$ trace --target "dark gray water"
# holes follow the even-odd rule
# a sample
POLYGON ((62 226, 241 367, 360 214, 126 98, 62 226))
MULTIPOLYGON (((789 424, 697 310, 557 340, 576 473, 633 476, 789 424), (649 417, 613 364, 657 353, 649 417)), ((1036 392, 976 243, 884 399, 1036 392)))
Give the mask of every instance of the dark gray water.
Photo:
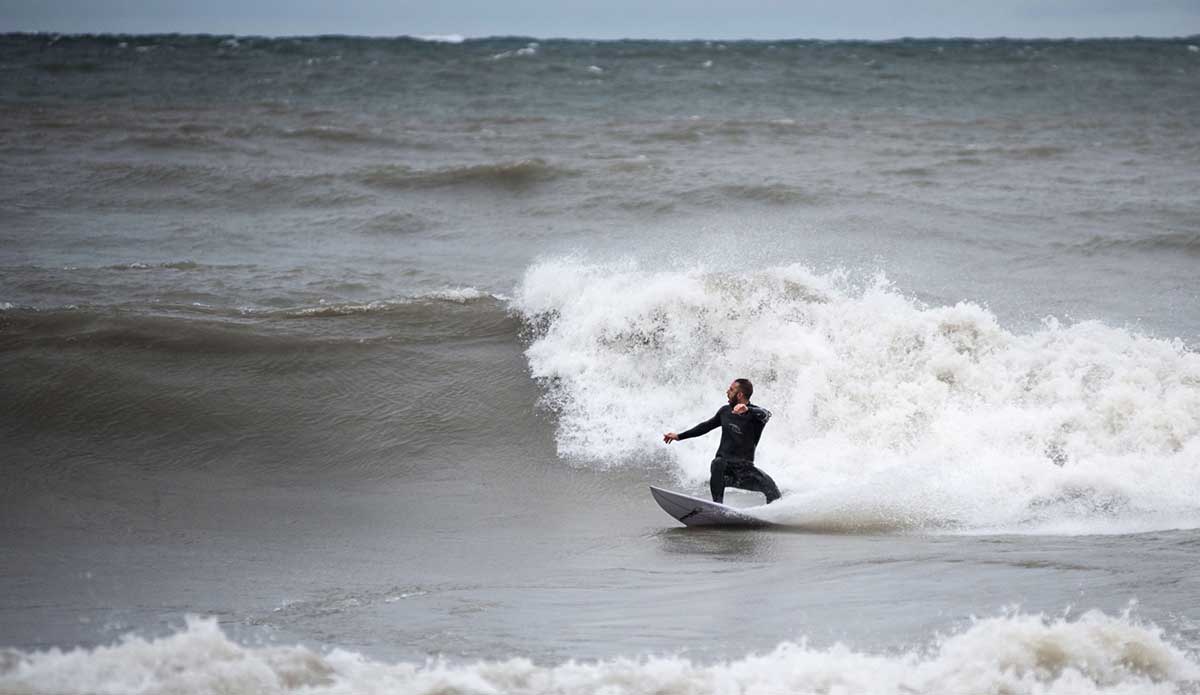
POLYGON ((77 37, 0 37, 0 648, 0 692, 289 692, 600 692, 1190 692, 1200 679, 1195 553, 1200 545, 1200 194, 1200 40, 811 42, 604 42, 491 39, 452 44, 356 38, 77 37), (778 524, 768 530, 698 532, 677 527, 648 497, 647 483, 701 493, 716 436, 664 447, 659 436, 710 417, 732 376, 753 378, 757 401, 775 411, 758 453, 786 498, 754 512, 778 524))

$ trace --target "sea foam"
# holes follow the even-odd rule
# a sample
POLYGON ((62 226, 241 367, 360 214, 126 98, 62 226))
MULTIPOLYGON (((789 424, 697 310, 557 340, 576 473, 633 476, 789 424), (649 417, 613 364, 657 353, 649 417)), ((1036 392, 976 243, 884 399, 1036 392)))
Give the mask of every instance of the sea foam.
POLYGON ((461 664, 439 660, 423 663, 382 663, 339 648, 323 654, 301 646, 245 647, 230 640, 212 619, 191 618, 180 632, 153 641, 131 636, 116 644, 89 649, 0 652, 0 694, 55 695, 129 693, 156 694, 229 693, 330 695, 347 693, 563 695, 586 694, 624 695, 655 694, 810 693, 943 694, 947 693, 1140 694, 1191 692, 1200 679, 1196 654, 1172 642, 1158 627, 1093 611, 1072 620, 1016 613, 976 621, 957 634, 932 638, 926 647, 893 653, 870 653, 839 643, 824 649, 788 641, 767 652, 709 665, 670 655, 538 665, 525 658, 461 664))
POLYGON ((973 303, 928 307, 907 297, 881 277, 856 288, 843 273, 818 274, 801 265, 785 265, 737 276, 705 270, 647 270, 635 264, 594 264, 570 258, 541 262, 528 270, 511 304, 530 325, 529 370, 545 384, 545 403, 558 414, 557 444, 562 457, 596 466, 642 465, 657 457, 670 457, 682 485, 702 486, 718 436, 665 446, 660 434, 690 427, 715 412, 732 377, 749 377, 756 383, 755 401, 776 413, 760 444, 758 461, 789 495, 761 512, 779 523, 841 530, 894 529, 1076 533, 1123 532, 1200 527, 1200 357, 1180 341, 1161 339, 1091 321, 1067 325, 1049 317, 1031 332, 1008 331, 988 309, 973 303))

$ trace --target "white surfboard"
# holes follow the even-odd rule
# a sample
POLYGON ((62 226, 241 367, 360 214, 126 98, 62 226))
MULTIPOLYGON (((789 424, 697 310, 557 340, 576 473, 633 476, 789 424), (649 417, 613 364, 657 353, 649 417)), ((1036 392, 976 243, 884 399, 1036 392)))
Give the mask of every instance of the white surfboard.
POLYGON ((719 503, 652 486, 649 486, 653 497, 664 510, 686 526, 737 526, 744 527, 765 526, 770 524, 736 508, 719 503))

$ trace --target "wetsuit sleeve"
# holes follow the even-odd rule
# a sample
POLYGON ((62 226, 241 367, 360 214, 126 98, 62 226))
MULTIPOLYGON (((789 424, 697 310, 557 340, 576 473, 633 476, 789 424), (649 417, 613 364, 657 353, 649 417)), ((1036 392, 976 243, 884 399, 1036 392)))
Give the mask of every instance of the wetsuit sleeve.
POLYGON ((762 407, 751 405, 749 408, 749 414, 764 425, 768 422, 772 415, 770 411, 762 407))
POLYGON ((690 429, 678 434, 678 439, 682 440, 702 435, 714 429, 720 425, 720 410, 710 419, 702 422, 690 429))

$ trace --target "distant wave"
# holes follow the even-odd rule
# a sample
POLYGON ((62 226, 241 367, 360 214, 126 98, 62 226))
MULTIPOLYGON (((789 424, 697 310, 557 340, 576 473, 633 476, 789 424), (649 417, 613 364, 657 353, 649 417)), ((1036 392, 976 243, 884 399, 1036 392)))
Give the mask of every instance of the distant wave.
POLYGON ((67 73, 93 73, 102 70, 104 66, 101 63, 93 61, 61 62, 55 61, 38 64, 39 69, 53 75, 67 73))
POLYGON ((215 183, 221 181, 220 174, 210 167, 176 163, 144 162, 104 162, 91 165, 92 181, 100 185, 134 188, 145 186, 160 188, 170 185, 187 184, 195 184, 199 182, 215 183))
POLYGON ((175 207, 190 209, 207 209, 218 202, 224 206, 261 208, 265 206, 334 207, 360 203, 371 198, 369 193, 344 180, 336 173, 294 173, 284 170, 241 170, 185 163, 162 163, 144 161, 95 164, 85 174, 84 183, 63 196, 73 203, 100 209, 161 209, 175 207))
POLYGON ((34 695, 70 695, 101 692, 169 692, 181 695, 221 692, 279 693, 301 691, 309 695, 380 692, 432 695, 436 693, 504 693, 511 695, 622 693, 628 695, 750 693, 871 693, 879 695, 943 695, 950 693, 1076 694, 1189 692, 1200 677, 1197 656, 1173 641, 1161 629, 1126 616, 1114 617, 1092 610, 1073 619, 1018 613, 978 620, 954 634, 933 636, 925 647, 875 653, 839 643, 826 649, 788 641, 763 654, 732 655, 729 660, 707 665, 679 656, 631 655, 625 658, 540 665, 518 655, 503 661, 456 663, 439 658, 425 663, 381 663, 342 648, 323 653, 300 646, 242 646, 228 639, 214 619, 190 618, 182 630, 154 640, 130 635, 116 644, 87 649, 0 652, 0 692, 34 695))
POLYGON ((512 302, 529 327, 529 370, 546 387, 545 403, 558 413, 558 447, 563 457, 600 466, 641 465, 650 457, 673 461, 684 485, 700 485, 707 477, 713 442, 662 446, 661 431, 686 428, 712 415, 730 378, 747 375, 757 383, 755 398, 777 411, 759 449, 760 459, 790 495, 766 509, 780 522, 814 529, 972 532, 984 529, 1012 532, 1117 533, 1200 527, 1200 468, 1200 357, 1178 340, 1156 339, 1091 321, 1067 326, 1049 318, 1039 330, 1022 334, 1005 330, 989 310, 971 303, 928 308, 900 294, 881 277, 864 287, 852 286, 838 273, 822 275, 797 265, 763 268, 751 273, 663 270, 628 264, 592 264, 568 258, 544 261, 529 269, 512 302), (643 406, 633 412, 622 405, 636 391, 643 406))
POLYGON ((954 157, 961 158, 978 158, 989 155, 994 155, 1021 160, 1034 160, 1056 158, 1071 151, 1065 146, 1040 145, 1038 146, 1008 147, 971 147, 954 149, 946 152, 954 157))
MULTIPOLYGON (((385 133, 377 127, 336 125, 322 125, 288 128, 259 125, 251 127, 232 125, 217 128, 205 123, 189 123, 169 128, 154 126, 126 136, 105 145, 109 149, 141 148, 150 150, 241 151, 253 152, 255 148, 264 146, 272 139, 307 142, 317 145, 337 146, 390 147, 424 149, 428 143, 408 141, 397 135, 385 133)), ((95 131, 106 132, 113 130, 113 125, 81 122, 61 125, 84 133, 95 131)))
POLYGON ((164 163, 148 161, 96 163, 90 166, 89 184, 125 191, 130 197, 144 189, 172 192, 181 197, 185 195, 256 196, 262 193, 275 193, 294 192, 314 184, 327 184, 335 180, 334 174, 296 174, 280 171, 257 172, 232 170, 214 166, 179 163, 164 163), (254 174, 249 180, 246 174, 254 174))
POLYGON ((1060 248, 1089 255, 1101 253, 1118 252, 1126 250, 1152 252, 1157 251, 1174 252, 1200 256, 1200 233, 1182 232, 1170 232, 1147 235, 1142 237, 1119 237, 1095 236, 1081 243, 1070 245, 1056 245, 1060 248))
POLYGON ((445 35, 418 35, 411 37, 420 40, 435 43, 460 44, 464 41, 466 37, 460 34, 447 34, 445 35))
POLYGON ((457 167, 433 170, 421 170, 403 166, 375 167, 361 171, 356 177, 359 182, 373 187, 405 189, 468 186, 494 187, 504 189, 522 189, 544 182, 577 175, 573 170, 553 166, 540 159, 525 159, 515 161, 457 167))
POLYGON ((35 349, 106 349, 135 348, 177 353, 241 353, 282 352, 313 347, 320 341, 292 335, 260 331, 250 325, 217 320, 124 314, 109 310, 80 308, 76 309, 47 311, 11 310, 5 314, 6 329, 0 336, 0 350, 35 349))
POLYGON ((193 261, 177 261, 173 262, 154 263, 138 262, 132 262, 125 264, 119 264, 106 267, 111 270, 137 270, 160 269, 187 270, 195 270, 205 267, 217 267, 215 266, 203 266, 193 261))
POLYGON ((307 127, 285 130, 279 133, 286 137, 341 144, 380 145, 397 145, 400 141, 375 130, 366 130, 337 126, 311 126, 307 127))
POLYGON ((424 232, 434 226, 434 221, 410 212, 389 212, 374 216, 359 223, 356 227, 363 232, 384 235, 404 235, 424 232))
MULTIPOLYGON (((234 143, 209 135, 178 132, 144 132, 127 136, 109 146, 113 149, 126 149, 132 147, 150 150, 177 150, 223 152, 235 152, 241 150, 234 143)), ((85 126, 79 130, 89 130, 85 126)))
POLYGON ((820 201, 820 197, 814 193, 793 185, 781 183, 764 183, 762 184, 733 184, 702 188, 685 193, 682 197, 691 202, 708 205, 721 205, 731 201, 762 203, 773 205, 815 204, 820 201))
POLYGON ((775 118, 776 119, 740 120, 689 120, 666 124, 658 129, 635 135, 634 140, 640 142, 698 142, 706 138, 718 137, 727 138, 754 136, 763 136, 778 139, 786 136, 803 137, 826 132, 829 125, 822 123, 801 123, 793 119, 775 118))
POLYGON ((400 311, 409 312, 417 305, 426 305, 442 303, 465 305, 483 301, 498 302, 508 299, 502 295, 497 295, 468 287, 442 290, 394 300, 380 300, 362 303, 336 303, 268 313, 270 315, 292 318, 323 318, 369 314, 382 314, 400 311))

